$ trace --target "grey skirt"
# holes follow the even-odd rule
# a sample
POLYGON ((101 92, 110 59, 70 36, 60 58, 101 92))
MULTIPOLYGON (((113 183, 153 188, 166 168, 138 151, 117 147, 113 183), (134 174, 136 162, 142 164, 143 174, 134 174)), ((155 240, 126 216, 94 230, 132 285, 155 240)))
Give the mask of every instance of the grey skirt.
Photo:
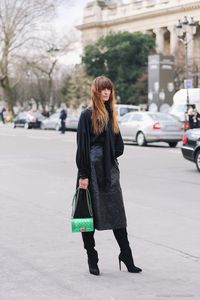
POLYGON ((95 229, 100 230, 123 228, 127 225, 122 193, 120 184, 119 179, 119 171, 117 159, 113 164, 111 168, 111 183, 109 188, 106 187, 105 182, 104 170, 103 149, 102 145, 93 145, 91 149, 90 155, 91 167, 90 188, 92 201, 93 211, 94 217, 95 229))

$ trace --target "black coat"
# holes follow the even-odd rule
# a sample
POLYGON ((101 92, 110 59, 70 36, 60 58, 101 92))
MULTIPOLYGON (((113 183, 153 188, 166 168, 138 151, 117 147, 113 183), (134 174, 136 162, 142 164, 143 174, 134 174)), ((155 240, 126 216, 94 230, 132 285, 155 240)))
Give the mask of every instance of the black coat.
POLYGON ((78 171, 79 178, 90 178, 90 150, 92 145, 99 144, 103 144, 104 152, 104 163, 106 174, 106 178, 109 183, 110 177, 109 173, 111 166, 117 158, 122 155, 124 150, 124 146, 122 138, 120 132, 116 134, 112 131, 111 120, 109 120, 108 124, 103 133, 96 135, 92 133, 91 125, 91 113, 92 115, 91 109, 87 109, 83 111, 80 117, 77 132, 77 147, 76 160, 78 171))
MULTIPOLYGON (((89 189, 91 193, 95 224, 95 228, 100 230, 121 228, 126 227, 126 220, 121 189, 119 181, 119 171, 117 157, 123 154, 124 146, 120 132, 116 134, 112 131, 111 119, 104 131, 98 135, 93 135, 91 128, 91 109, 87 109, 81 114, 77 132, 77 148, 76 161, 78 169, 78 178, 89 178, 89 189)), ((85 201, 79 201, 78 210, 78 215, 81 216, 81 210, 85 212, 85 201)))

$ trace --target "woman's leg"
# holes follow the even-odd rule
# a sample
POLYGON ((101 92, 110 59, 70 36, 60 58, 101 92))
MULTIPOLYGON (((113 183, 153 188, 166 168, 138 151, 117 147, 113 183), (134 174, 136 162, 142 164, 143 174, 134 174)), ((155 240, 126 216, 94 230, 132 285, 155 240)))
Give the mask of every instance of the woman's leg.
POLYGON ((97 263, 98 263, 98 254, 96 250, 94 248, 95 246, 94 231, 92 232, 82 232, 82 237, 84 245, 84 247, 86 250, 88 258, 89 272, 94 275, 99 275, 100 273, 97 263))
POLYGON ((121 270, 121 261, 125 264, 129 272, 134 273, 138 273, 142 271, 143 270, 139 268, 134 265, 134 262, 131 249, 129 244, 127 231, 126 228, 122 228, 118 229, 114 229, 113 232, 116 239, 120 248, 119 261, 119 265, 121 270))
POLYGON ((113 232, 118 244, 120 248, 121 252, 123 252, 129 249, 130 249, 128 238, 128 236, 126 228, 121 228, 117 229, 114 229, 113 232))

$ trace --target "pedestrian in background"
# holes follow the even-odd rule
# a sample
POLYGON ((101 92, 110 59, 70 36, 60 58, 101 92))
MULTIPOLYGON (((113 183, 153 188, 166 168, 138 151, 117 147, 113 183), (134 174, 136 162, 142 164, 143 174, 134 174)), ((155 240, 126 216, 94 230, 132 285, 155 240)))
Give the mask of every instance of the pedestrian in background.
MULTIPOLYGON (((134 263, 126 229, 127 225, 123 201, 122 193, 119 180, 119 170, 117 158, 123 154, 124 146, 118 125, 117 116, 115 112, 115 101, 114 86, 110 79, 104 76, 100 76, 94 79, 91 88, 91 94, 92 104, 81 113, 77 133, 77 148, 76 161, 78 169, 78 182, 79 188, 84 189, 89 188, 92 198, 92 203, 94 218, 95 229, 100 230, 112 230, 120 249, 120 253, 118 259, 121 270, 121 261, 125 264, 129 272, 134 273, 138 273, 142 271, 140 268, 136 267, 134 263)), ((93 232, 82 232, 82 237, 88 258, 89 272, 94 275, 99 275, 100 273, 98 266, 98 254, 95 248, 94 230, 93 232)))
POLYGON ((62 108, 61 112, 60 113, 61 127, 61 133, 64 134, 65 134, 66 128, 65 122, 67 118, 67 112, 65 108, 62 108))
POLYGON ((194 109, 194 114, 193 118, 194 128, 199 128, 200 126, 200 116, 199 111, 198 113, 196 106, 194 109))
POLYGON ((2 123, 5 123, 5 119, 4 114, 6 110, 5 107, 3 107, 0 114, 1 116, 2 123))
POLYGON ((192 129, 194 128, 194 118, 193 120, 194 116, 194 109, 193 105, 190 105, 187 112, 189 124, 189 128, 192 129))

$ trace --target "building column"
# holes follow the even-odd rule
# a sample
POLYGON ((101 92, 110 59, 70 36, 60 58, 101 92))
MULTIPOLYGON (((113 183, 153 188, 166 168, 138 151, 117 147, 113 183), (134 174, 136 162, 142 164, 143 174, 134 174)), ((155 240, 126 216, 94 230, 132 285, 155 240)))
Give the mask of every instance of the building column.
POLYGON ((159 53, 163 54, 164 52, 164 37, 165 29, 163 28, 159 28, 157 29, 153 29, 153 31, 156 35, 156 49, 157 53, 159 53))
POLYGON ((188 48, 187 52, 188 56, 187 60, 188 58, 188 64, 190 68, 193 66, 194 60, 194 37, 189 33, 187 33, 188 48))
POLYGON ((175 26, 170 26, 166 28, 169 30, 170 34, 170 54, 175 56, 177 48, 178 43, 178 39, 177 36, 175 26))

